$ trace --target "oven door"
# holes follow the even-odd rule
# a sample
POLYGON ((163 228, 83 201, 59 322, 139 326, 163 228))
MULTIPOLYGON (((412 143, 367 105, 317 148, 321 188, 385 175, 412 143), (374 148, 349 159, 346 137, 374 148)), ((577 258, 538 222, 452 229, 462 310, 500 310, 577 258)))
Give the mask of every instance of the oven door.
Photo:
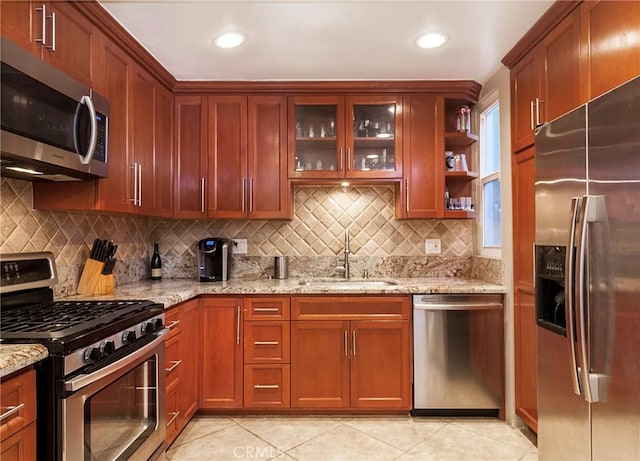
POLYGON ((164 451, 166 426, 165 405, 165 356, 164 341, 168 330, 164 329, 157 333, 156 338, 131 354, 90 374, 78 376, 64 382, 67 395, 62 402, 63 450, 62 459, 66 461, 146 460, 160 457, 164 451))

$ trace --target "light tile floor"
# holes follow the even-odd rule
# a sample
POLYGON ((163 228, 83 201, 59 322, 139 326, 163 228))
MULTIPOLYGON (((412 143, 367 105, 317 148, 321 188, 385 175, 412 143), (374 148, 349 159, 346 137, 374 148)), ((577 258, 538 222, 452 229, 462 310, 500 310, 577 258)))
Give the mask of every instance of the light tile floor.
POLYGON ((169 461, 210 461, 262 460, 293 461, 416 461, 420 460, 461 461, 537 461, 537 448, 521 432, 496 419, 447 419, 404 416, 392 417, 336 417, 314 416, 286 417, 279 416, 267 417, 203 417, 194 418, 166 453, 169 461))

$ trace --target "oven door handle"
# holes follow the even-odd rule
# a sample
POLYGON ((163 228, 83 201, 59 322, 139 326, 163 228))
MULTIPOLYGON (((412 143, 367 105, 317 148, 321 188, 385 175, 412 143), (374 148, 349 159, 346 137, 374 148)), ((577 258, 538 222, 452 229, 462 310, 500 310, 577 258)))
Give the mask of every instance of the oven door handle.
POLYGON ((157 333, 158 337, 131 354, 92 373, 79 375, 73 379, 64 383, 66 391, 76 391, 85 387, 104 378, 110 374, 131 364, 144 357, 161 343, 165 341, 165 336, 169 330, 163 329, 157 333))

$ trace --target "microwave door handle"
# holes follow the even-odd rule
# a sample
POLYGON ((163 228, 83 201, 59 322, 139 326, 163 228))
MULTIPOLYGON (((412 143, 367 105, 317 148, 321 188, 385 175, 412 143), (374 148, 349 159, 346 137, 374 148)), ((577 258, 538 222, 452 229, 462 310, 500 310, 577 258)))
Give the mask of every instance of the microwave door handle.
MULTIPOLYGON (((80 159, 83 164, 89 164, 93 158, 96 149, 97 141, 97 121, 96 116, 97 116, 93 102, 90 96, 85 95, 81 98, 80 105, 85 104, 89 110, 91 123, 91 132, 87 154, 80 159)), ((74 136, 75 147, 77 152, 80 153, 79 147, 77 142, 78 136, 74 136)), ((76 119, 74 124, 76 131, 78 126, 77 121, 79 111, 76 111, 76 119)))
POLYGON ((574 326, 575 304, 574 300, 575 278, 575 247, 576 227, 581 208, 582 198, 576 197, 572 199, 570 218, 570 230, 565 260, 565 311, 567 340, 571 369, 570 371, 573 390, 576 395, 582 395, 579 377, 578 367, 576 357, 575 333, 574 326))

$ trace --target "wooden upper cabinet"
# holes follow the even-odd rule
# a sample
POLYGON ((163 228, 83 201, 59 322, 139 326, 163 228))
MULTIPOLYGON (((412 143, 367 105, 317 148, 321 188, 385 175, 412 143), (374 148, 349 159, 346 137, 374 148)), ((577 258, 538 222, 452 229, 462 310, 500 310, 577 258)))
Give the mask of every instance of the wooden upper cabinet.
POLYGON ((539 46, 539 58, 542 74, 540 92, 542 101, 540 109, 541 113, 539 123, 548 122, 572 110, 586 100, 581 100, 580 49, 580 17, 578 9, 574 11, 550 32, 539 46))
POLYGON ((583 48, 586 52, 584 60, 585 64, 584 74, 588 76, 587 99, 596 97, 608 91, 640 74, 640 40, 638 40, 638 31, 640 27, 640 2, 634 1, 585 1, 580 6, 583 48))
POLYGON ((577 9, 563 20, 544 38, 540 44, 511 69, 512 151, 518 152, 533 144, 536 127, 561 115, 580 105, 581 101, 580 54, 580 19, 577 9))
MULTIPOLYGON (((91 22, 75 8, 71 2, 52 1, 43 3, 47 9, 45 21, 47 38, 47 44, 42 47, 43 59, 85 84, 91 87, 92 77, 93 41, 95 37, 95 29, 91 22)), ((35 14, 34 19, 39 22, 42 17, 35 14)), ((33 2, 37 9, 41 3, 33 2)), ((34 22, 34 34, 36 25, 34 22)))
POLYGON ((34 38, 41 38, 42 31, 42 27, 38 28, 37 37, 32 37, 32 22, 36 20, 34 16, 38 16, 41 22, 42 13, 34 10, 35 6, 29 1, 2 1, 0 4, 0 29, 1 35, 9 39, 18 45, 26 49, 39 56, 41 55, 40 47, 34 38))
POLYGON ((402 182, 396 190, 396 216, 400 218, 433 218, 442 216, 444 205, 444 144, 443 140, 444 126, 444 102, 443 98, 431 95, 409 95, 404 97, 403 112, 403 126, 404 177, 402 182))
POLYGON ((280 96, 249 96, 248 101, 248 192, 249 196, 248 217, 258 219, 291 219, 293 210, 291 205, 292 193, 287 180, 287 104, 286 97, 280 96))
POLYGON ((247 192, 248 188, 247 165, 247 96, 208 96, 208 157, 209 161, 208 174, 208 216, 214 218, 242 218, 247 216, 248 208, 247 192))
POLYGON ((152 77, 138 65, 134 65, 131 73, 130 114, 129 122, 131 162, 130 166, 133 172, 134 206, 142 214, 152 214, 154 209, 153 153, 154 145, 154 110, 155 86, 152 77))
POLYGON ((2 35, 68 74, 87 86, 91 86, 92 81, 93 51, 93 41, 95 37, 95 29, 89 20, 84 16, 69 2, 61 2, 2 1, 0 7, 2 19, 2 35))
POLYGON ((512 148, 513 152, 517 152, 533 144, 534 140, 535 118, 535 102, 537 97, 539 100, 539 75, 535 53, 531 53, 511 69, 511 130, 512 148))
POLYGON ((208 157, 209 161, 208 176, 208 217, 217 218, 291 219, 291 191, 288 186, 286 173, 287 149, 286 98, 278 96, 208 96, 208 157))
POLYGON ((402 127, 400 123, 401 106, 399 97, 395 95, 350 96, 329 95, 325 96, 302 96, 289 98, 289 177, 297 179, 321 179, 356 178, 376 179, 399 178, 402 173, 402 127))
POLYGON ((155 95, 154 130, 153 184, 153 190, 154 216, 169 217, 173 214, 173 132, 174 125, 173 120, 173 94, 165 88, 157 85, 155 95))
POLYGON ((207 98, 202 96, 180 95, 175 97, 175 122, 174 189, 174 217, 190 219, 206 217, 206 186, 207 164, 207 98))

